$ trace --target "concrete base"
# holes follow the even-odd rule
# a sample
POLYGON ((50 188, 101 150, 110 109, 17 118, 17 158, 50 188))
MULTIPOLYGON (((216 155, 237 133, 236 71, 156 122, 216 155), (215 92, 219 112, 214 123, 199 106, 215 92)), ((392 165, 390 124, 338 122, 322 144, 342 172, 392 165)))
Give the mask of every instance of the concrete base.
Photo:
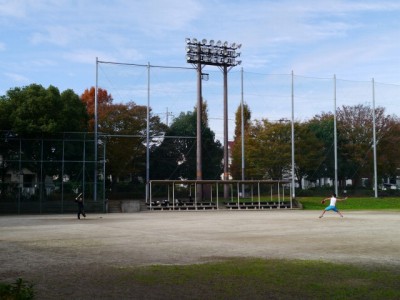
POLYGON ((140 210, 140 201, 138 200, 121 200, 121 211, 122 213, 126 213, 139 212, 140 210))

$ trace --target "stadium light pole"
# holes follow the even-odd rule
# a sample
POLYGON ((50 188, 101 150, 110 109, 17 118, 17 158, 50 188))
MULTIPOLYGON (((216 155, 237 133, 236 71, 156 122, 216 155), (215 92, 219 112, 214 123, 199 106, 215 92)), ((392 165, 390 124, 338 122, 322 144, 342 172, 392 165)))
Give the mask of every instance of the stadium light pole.
MULTIPOLYGON (((201 40, 186 38, 186 58, 187 62, 192 64, 196 67, 198 75, 197 108, 197 161, 196 166, 197 180, 202 180, 201 139, 202 94, 201 96, 202 90, 201 82, 202 76, 202 68, 206 65, 217 66, 222 70, 224 78, 224 180, 228 180, 228 127, 227 104, 227 73, 235 66, 241 64, 241 61, 236 59, 241 55, 238 49, 242 48, 240 44, 233 43, 229 44, 226 40, 223 44, 219 39, 216 43, 214 40, 207 41, 206 39, 201 40)), ((228 186, 224 185, 224 197, 227 198, 228 186)))

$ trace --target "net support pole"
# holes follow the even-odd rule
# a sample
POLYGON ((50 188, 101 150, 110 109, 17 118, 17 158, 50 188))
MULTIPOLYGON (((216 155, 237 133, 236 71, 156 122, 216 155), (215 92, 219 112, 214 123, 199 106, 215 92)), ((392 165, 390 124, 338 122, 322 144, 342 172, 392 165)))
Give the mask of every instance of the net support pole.
POLYGON ((292 194, 292 199, 295 199, 295 151, 294 146, 295 148, 294 139, 294 74, 292 70, 291 77, 291 150, 292 170, 292 189, 293 187, 292 194))
POLYGON ((146 192, 145 190, 146 204, 148 200, 149 202, 149 176, 150 172, 149 168, 150 158, 149 152, 150 142, 150 133, 149 135, 150 127, 150 64, 148 61, 147 69, 148 73, 147 80, 147 100, 146 121, 147 125, 146 130, 146 192))
POLYGON ((335 194, 338 195, 338 167, 337 148, 337 117, 336 90, 336 75, 334 75, 334 106, 333 110, 334 114, 334 174, 335 172, 334 177, 335 183, 334 181, 335 194))
POLYGON ((378 190, 377 171, 377 159, 376 130, 376 121, 375 102, 375 86, 374 79, 372 79, 372 101, 373 109, 372 113, 373 119, 373 146, 374 166, 374 194, 375 198, 378 198, 378 190))
POLYGON ((96 57, 96 82, 95 91, 94 112, 94 176, 93 180, 94 184, 93 191, 93 201, 96 202, 97 200, 97 172, 98 146, 98 66, 99 60, 98 62, 98 57, 96 57))
MULTIPOLYGON (((243 182, 245 179, 245 155, 244 136, 245 135, 244 128, 244 103, 243 84, 243 66, 241 69, 241 151, 242 175, 241 173, 243 182)), ((242 184, 242 198, 246 197, 245 196, 245 186, 246 185, 242 184)))

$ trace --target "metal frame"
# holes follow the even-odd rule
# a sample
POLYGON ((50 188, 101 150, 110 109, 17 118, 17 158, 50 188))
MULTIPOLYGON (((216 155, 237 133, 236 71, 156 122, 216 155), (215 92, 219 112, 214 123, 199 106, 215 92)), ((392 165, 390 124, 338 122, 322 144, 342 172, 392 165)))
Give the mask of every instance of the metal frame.
MULTIPOLYGON (((149 182, 150 186, 149 196, 150 200, 149 207, 151 209, 153 208, 152 201, 152 184, 168 184, 168 201, 169 199, 169 185, 172 184, 172 209, 175 210, 175 184, 187 184, 190 186, 194 183, 195 191, 195 196, 194 200, 196 211, 198 206, 197 203, 197 186, 205 184, 216 184, 216 208, 219 209, 219 194, 218 196, 219 189, 219 185, 222 184, 225 186, 235 184, 237 185, 237 203, 239 208, 240 202, 240 185, 252 184, 257 184, 258 200, 258 208, 260 209, 261 196, 260 189, 260 184, 278 184, 278 208, 280 208, 280 192, 279 185, 288 184, 292 182, 289 180, 152 180, 149 182)), ((290 197, 290 207, 292 210, 293 206, 292 199, 290 197)), ((252 196, 253 198, 253 191, 252 196)), ((232 195, 233 198, 233 192, 232 195)))

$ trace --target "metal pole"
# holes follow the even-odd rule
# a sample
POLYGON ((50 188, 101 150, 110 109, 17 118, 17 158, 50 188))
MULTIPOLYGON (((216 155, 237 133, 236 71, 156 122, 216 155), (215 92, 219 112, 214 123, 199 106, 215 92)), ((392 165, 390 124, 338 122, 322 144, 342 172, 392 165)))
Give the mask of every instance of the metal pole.
POLYGON ((291 76, 292 74, 291 87, 291 113, 291 136, 292 164, 292 187, 293 185, 292 194, 292 199, 295 199, 295 157, 294 130, 294 74, 292 70, 291 76))
POLYGON ((45 181, 43 178, 43 151, 44 145, 43 147, 44 141, 42 136, 41 143, 41 156, 40 163, 41 161, 40 173, 41 183, 39 205, 39 210, 41 214, 42 212, 42 208, 43 194, 43 190, 45 187, 45 181))
MULTIPOLYGON (((196 180, 202 180, 202 77, 202 67, 199 59, 197 66, 197 123, 196 134, 197 138, 196 159, 196 180)), ((198 193, 197 197, 202 201, 202 186, 199 185, 196 189, 196 193, 198 193)), ((198 50, 200 54, 200 44, 198 44, 198 50)))
POLYGON ((280 191, 279 180, 278 182, 278 186, 277 190, 278 194, 278 207, 280 210, 280 191))
POLYGON ((240 200, 239 189, 240 191, 239 186, 239 182, 237 182, 237 193, 238 207, 240 206, 240 200))
POLYGON ((98 57, 96 57, 96 79, 95 94, 94 117, 95 121, 94 128, 94 182, 93 199, 95 203, 97 200, 97 161, 98 155, 97 150, 98 144, 97 146, 98 132, 98 57))
POLYGON ((219 209, 219 196, 218 193, 219 195, 218 182, 216 182, 216 183, 216 188, 217 202, 217 209, 219 209))
POLYGON ((373 145, 374 165, 374 184, 375 198, 378 198, 378 194, 377 171, 377 152, 376 145, 376 125, 375 106, 375 86, 374 79, 372 79, 372 94, 373 114, 373 145))
MULTIPOLYGON (((244 128, 244 102, 243 83, 243 66, 241 69, 241 146, 242 166, 242 179, 244 182, 245 178, 245 158, 244 153, 245 155, 244 137, 245 133, 244 128)), ((244 199, 245 195, 245 186, 246 185, 242 184, 242 196, 244 199)))
MULTIPOLYGON (((224 180, 229 180, 228 169, 229 162, 228 161, 228 107, 228 88, 227 75, 228 71, 227 69, 227 65, 223 65, 223 91, 224 95, 223 100, 223 104, 224 134, 224 154, 223 152, 224 158, 224 180)), ((228 191, 229 186, 225 185, 224 186, 224 198, 227 199, 229 194, 229 189, 228 191)))
POLYGON ((82 195, 84 201, 85 199, 85 175, 86 169, 85 171, 86 157, 86 133, 84 133, 83 148, 83 158, 82 175, 82 195))
POLYGON ((172 182, 172 209, 175 210, 175 182, 172 182))
POLYGON ((149 151, 150 137, 149 133, 150 129, 150 64, 148 61, 148 75, 147 100, 147 114, 146 121, 147 119, 146 138, 146 191, 145 189, 146 204, 149 200, 149 171, 150 173, 149 164, 149 151))
POLYGON ((337 113, 336 94, 336 75, 334 75, 334 121, 334 169, 335 175, 334 173, 335 179, 334 185, 335 187, 335 192, 337 196, 338 194, 338 171, 337 144, 337 113))
POLYGON ((152 191, 151 193, 152 189, 152 185, 150 181, 149 185, 150 189, 149 187, 149 205, 151 211, 152 209, 152 191))
MULTIPOLYGON (((22 157, 22 141, 20 136, 19 141, 19 158, 18 163, 19 167, 18 182, 18 205, 17 203, 18 209, 18 214, 22 213, 21 212, 21 194, 22 190, 23 182, 21 179, 21 175, 23 178, 22 171, 22 167, 21 163, 22 157)), ((40 177, 39 188, 40 190, 41 188, 41 179, 40 177)), ((41 193, 41 190, 38 191, 41 193)))
POLYGON ((195 188, 195 207, 197 210, 197 183, 196 181, 195 188))
POLYGON ((106 189, 105 185, 106 179, 106 138, 104 138, 103 149, 103 211, 107 212, 106 211, 106 191, 105 193, 106 189))
POLYGON ((65 156, 65 133, 63 134, 62 153, 62 159, 61 182, 61 213, 65 212, 64 211, 64 174, 65 164, 64 160, 65 156))

